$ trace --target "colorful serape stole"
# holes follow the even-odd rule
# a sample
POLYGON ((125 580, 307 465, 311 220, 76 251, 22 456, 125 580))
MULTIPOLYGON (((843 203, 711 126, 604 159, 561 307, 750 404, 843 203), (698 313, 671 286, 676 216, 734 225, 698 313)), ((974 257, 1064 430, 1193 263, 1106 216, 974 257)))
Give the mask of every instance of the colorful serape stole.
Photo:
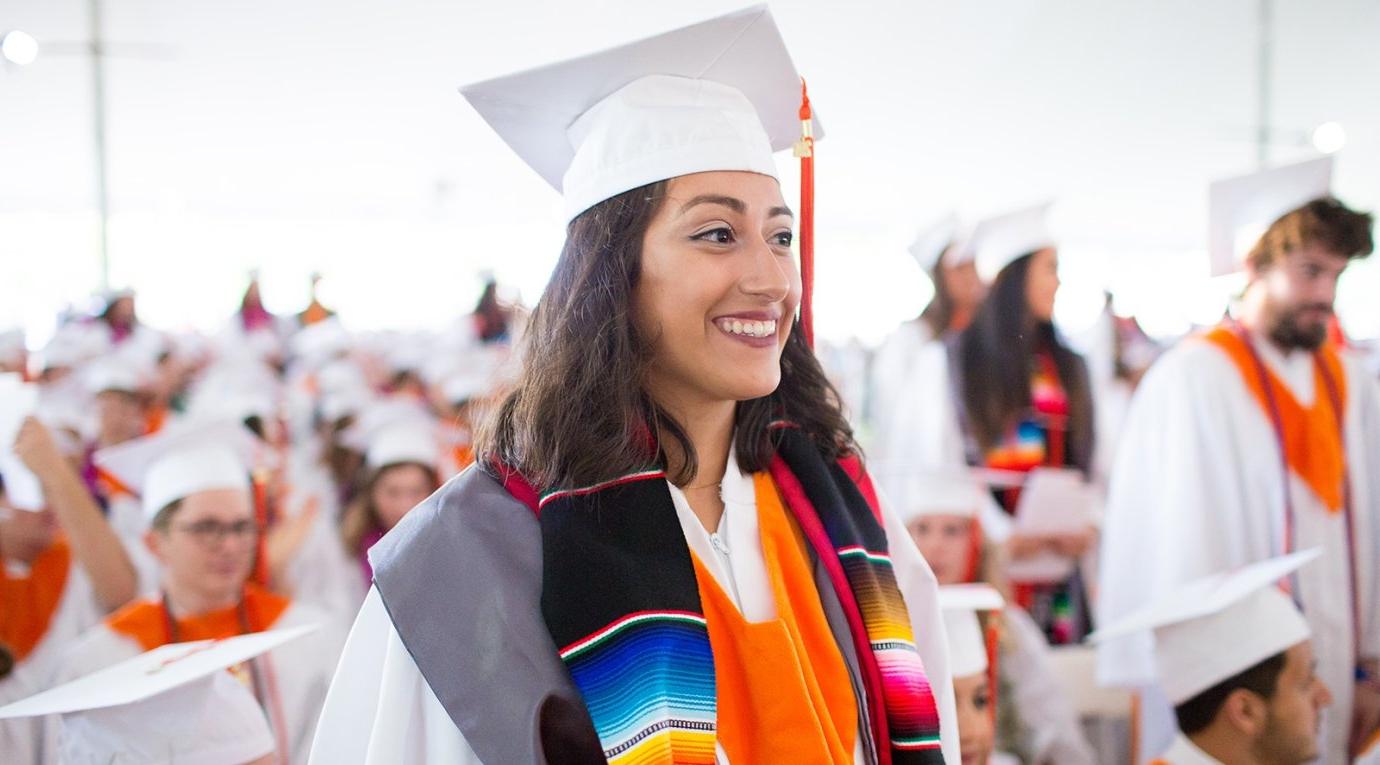
POLYGON ((715 760, 716 694, 713 658, 690 555, 662 472, 654 469, 589 488, 548 494, 539 501, 539 520, 543 541, 542 612, 561 656, 584 700, 609 763, 678 763, 711 765, 715 760))
MULTIPOLYGON (((649 470, 590 487, 549 493, 536 503, 543 544, 542 613, 557 648, 585 702, 609 763, 714 763, 717 728, 717 698, 713 655, 692 560, 661 470, 649 470)), ((845 614, 863 676, 864 704, 880 764, 942 764, 938 713, 892 568, 872 486, 855 458, 846 462, 848 469, 825 460, 811 442, 794 428, 781 426, 772 434, 780 443, 770 471, 789 510, 827 572, 845 614)))
MULTIPOLYGON (((1065 462, 1064 446, 1069 410, 1068 396, 1059 379, 1053 359, 1048 353, 1042 352, 1036 355, 1036 368, 1031 378, 1031 406, 1030 415, 1018 423, 1005 440, 988 450, 984 456, 987 468, 1025 472, 1043 465, 1061 466, 1065 462)), ((1014 501, 1007 506, 1014 507, 1014 501)))
POLYGON ((856 456, 833 463, 825 462, 805 436, 789 426, 782 429, 778 452, 769 469, 796 520, 824 566, 847 617, 862 670, 874 740, 878 742, 880 763, 942 763, 940 724, 935 700, 913 635, 909 615, 895 578, 875 490, 856 456))

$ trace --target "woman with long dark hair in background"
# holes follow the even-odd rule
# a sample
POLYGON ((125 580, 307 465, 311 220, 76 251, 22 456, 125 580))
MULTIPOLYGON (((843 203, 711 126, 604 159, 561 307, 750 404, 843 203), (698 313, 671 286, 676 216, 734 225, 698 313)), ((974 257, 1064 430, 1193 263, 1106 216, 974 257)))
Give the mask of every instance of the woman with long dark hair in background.
MULTIPOLYGON (((927 403, 927 417, 915 419, 915 425, 886 456, 889 469, 909 471, 950 471, 963 465, 1027 475, 1038 468, 1069 468, 1090 476, 1094 454, 1093 407, 1086 363, 1064 341, 1053 324, 1054 300, 1059 287, 1058 256, 1045 222, 1047 205, 992 218, 975 227, 970 246, 979 274, 991 282, 989 292, 967 328, 923 350, 915 365, 914 394, 927 403)), ((1028 610, 1053 644, 1077 642, 1090 628, 1090 612, 1078 563, 1095 539, 1091 529, 1069 534, 1023 535, 1012 521, 1021 497, 1021 487, 994 488, 992 505, 982 515, 983 532, 1003 546, 1005 555, 1016 569, 1039 558, 1060 560, 1042 574, 1042 582, 1060 568, 1057 582, 1036 583, 1013 574, 1013 600, 1028 610)), ((924 498, 908 497, 907 480, 887 481, 892 499, 907 506, 924 498)))
MULTIPOLYGON (((953 381, 967 460, 971 465, 1028 474, 1037 468, 1073 468, 1090 477, 1094 454, 1094 420, 1089 378, 1085 361, 1064 342, 1053 323, 1054 300, 1059 287, 1057 250, 1052 246, 1038 246, 1019 254, 997 253, 986 258, 986 268, 997 271, 988 297, 969 326, 952 343, 953 381)), ((1090 608, 1079 565, 1074 564, 1066 581, 1041 584, 1013 577, 1013 594, 1017 603, 1028 610, 1053 644, 1077 643, 1091 630, 1090 608)), ((1090 529, 1079 533, 1032 536, 1011 534, 1006 549, 1013 562, 1048 552, 1075 563, 1091 548, 1095 536, 1090 529)), ((1020 487, 996 490, 997 501, 1006 513, 1014 515, 1021 495, 1020 487)), ((984 267, 984 253, 978 252, 979 269, 984 267)))

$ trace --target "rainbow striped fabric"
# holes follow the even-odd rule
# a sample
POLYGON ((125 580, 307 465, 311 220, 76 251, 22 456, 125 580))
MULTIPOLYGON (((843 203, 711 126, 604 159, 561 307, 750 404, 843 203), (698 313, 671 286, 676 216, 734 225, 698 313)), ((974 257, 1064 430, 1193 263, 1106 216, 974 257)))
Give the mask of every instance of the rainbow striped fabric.
POLYGON ((938 750, 940 746, 938 714, 933 694, 915 643, 908 612, 899 592, 890 556, 884 553, 870 552, 859 545, 838 550, 845 574, 856 596, 870 644, 880 670, 892 746, 902 750, 938 750))
POLYGON ((694 613, 665 611, 633 613, 589 637, 559 651, 584 699, 609 763, 701 763, 711 765, 715 760, 716 698, 712 655, 704 617, 694 613))
MULTIPOLYGON (((663 763, 709 765, 716 760, 717 702, 714 662, 694 567, 662 472, 647 470, 581 489, 550 492, 536 504, 543 542, 542 616, 584 702, 607 761, 620 765, 663 763)), ((938 714, 892 566, 870 483, 854 459, 855 476, 821 454, 809 440, 791 429, 780 430, 778 452, 769 469, 787 508, 807 537, 839 600, 857 659, 864 689, 858 700, 882 765, 942 765, 938 714)))

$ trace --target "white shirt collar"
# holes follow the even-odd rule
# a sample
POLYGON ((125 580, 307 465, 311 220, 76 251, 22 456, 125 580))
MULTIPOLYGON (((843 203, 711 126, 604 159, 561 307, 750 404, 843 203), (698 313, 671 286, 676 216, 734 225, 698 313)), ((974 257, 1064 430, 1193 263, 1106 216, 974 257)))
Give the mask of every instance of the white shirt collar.
POLYGON ((693 512, 683 491, 668 480, 667 485, 677 512, 677 516, 689 547, 735 604, 745 619, 751 622, 760 622, 776 618, 775 604, 762 550, 753 476, 740 470, 736 457, 736 450, 731 447, 720 489, 725 508, 717 533, 728 552, 727 566, 715 549, 709 533, 693 512))

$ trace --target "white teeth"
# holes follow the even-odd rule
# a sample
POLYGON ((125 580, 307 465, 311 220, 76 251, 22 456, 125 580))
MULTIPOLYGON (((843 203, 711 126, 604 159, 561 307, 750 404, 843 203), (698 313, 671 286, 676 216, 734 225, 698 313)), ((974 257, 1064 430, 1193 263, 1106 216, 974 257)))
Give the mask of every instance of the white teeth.
POLYGON ((727 333, 755 337, 766 337, 774 335, 778 329, 776 320, 760 321, 744 321, 736 319, 721 319, 719 323, 720 328, 727 333))

